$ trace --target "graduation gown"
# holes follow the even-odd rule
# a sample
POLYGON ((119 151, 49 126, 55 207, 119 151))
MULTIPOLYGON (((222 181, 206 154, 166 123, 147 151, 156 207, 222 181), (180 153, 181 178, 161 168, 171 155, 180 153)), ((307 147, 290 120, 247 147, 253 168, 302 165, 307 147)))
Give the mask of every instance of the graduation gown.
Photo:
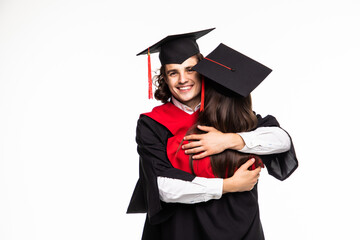
MULTIPOLYGON (((157 176, 179 179, 186 181, 192 181, 195 176, 186 171, 178 169, 172 166, 180 163, 171 162, 167 153, 168 142, 174 141, 176 134, 186 134, 187 129, 195 122, 197 115, 190 115, 179 109, 170 102, 153 109, 152 113, 142 114, 138 121, 136 138, 140 160, 139 178, 128 208, 128 213, 137 213, 146 212, 147 216, 144 228, 143 239, 245 239, 264 239, 260 220, 257 196, 257 185, 250 192, 230 193, 223 195, 221 199, 195 204, 165 203, 160 200, 157 180, 157 176)), ((263 161, 269 173, 280 180, 286 179, 297 167, 297 161, 293 145, 287 153, 262 156, 263 161)), ((276 119, 270 116, 262 118, 258 115, 259 126, 278 126, 276 119)))

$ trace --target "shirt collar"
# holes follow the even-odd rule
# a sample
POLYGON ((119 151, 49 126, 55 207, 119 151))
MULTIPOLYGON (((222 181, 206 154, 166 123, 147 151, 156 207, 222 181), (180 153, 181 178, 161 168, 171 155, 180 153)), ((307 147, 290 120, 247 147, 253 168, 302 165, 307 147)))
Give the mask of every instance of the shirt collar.
POLYGON ((171 100, 174 105, 185 112, 191 115, 192 114, 197 111, 200 107, 201 103, 200 103, 196 106, 194 110, 191 109, 191 108, 184 104, 180 102, 175 98, 172 96, 171 100))

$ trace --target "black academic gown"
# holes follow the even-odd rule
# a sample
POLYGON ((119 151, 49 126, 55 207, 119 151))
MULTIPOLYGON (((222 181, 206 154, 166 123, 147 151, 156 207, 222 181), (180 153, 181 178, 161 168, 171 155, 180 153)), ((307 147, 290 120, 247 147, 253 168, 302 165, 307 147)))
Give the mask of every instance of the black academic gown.
MULTIPOLYGON (((170 239, 174 240, 181 239, 191 240, 196 239, 219 239, 260 240, 264 238, 260 220, 256 184, 252 191, 245 192, 224 194, 220 199, 194 204, 167 203, 160 201, 157 183, 157 176, 179 179, 186 181, 191 181, 195 178, 192 174, 173 168, 167 156, 166 150, 167 140, 174 135, 166 127, 145 115, 141 115, 138 121, 136 140, 138 144, 138 151, 140 158, 140 167, 139 178, 128 208, 128 213, 147 213, 142 239, 170 239)), ((286 153, 261 156, 264 163, 269 173, 280 180, 287 179, 298 165, 293 145, 290 150, 286 153)), ((258 114, 259 126, 278 126, 276 119, 270 115, 262 119, 258 114)), ((164 114, 177 114, 175 109, 175 113, 170 111, 164 114)), ((179 115, 179 125, 182 119, 179 115)))

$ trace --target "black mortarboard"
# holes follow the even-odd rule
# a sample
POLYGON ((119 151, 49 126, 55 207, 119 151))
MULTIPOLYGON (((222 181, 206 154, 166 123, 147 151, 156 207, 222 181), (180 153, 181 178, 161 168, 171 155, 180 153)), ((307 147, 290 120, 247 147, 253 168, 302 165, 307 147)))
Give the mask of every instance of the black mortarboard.
POLYGON ((202 30, 200 31, 182 34, 170 35, 161 40, 150 47, 139 53, 136 56, 146 54, 148 55, 148 75, 149 99, 152 98, 152 88, 151 65, 150 54, 153 53, 160 52, 159 55, 160 61, 162 65, 169 64, 180 64, 190 57, 195 55, 200 52, 198 45, 196 42, 197 39, 205 35, 216 28, 212 28, 210 29, 202 30))
POLYGON ((242 96, 246 97, 270 74, 272 70, 258 62, 225 45, 221 43, 218 47, 196 65, 192 69, 213 81, 230 90, 242 96))
POLYGON ((159 57, 162 65, 169 64, 180 64, 190 57, 200 52, 198 45, 196 42, 197 39, 205 35, 216 28, 207 29, 195 32, 174 35, 170 35, 141 52, 136 55, 140 55, 159 52, 159 57))

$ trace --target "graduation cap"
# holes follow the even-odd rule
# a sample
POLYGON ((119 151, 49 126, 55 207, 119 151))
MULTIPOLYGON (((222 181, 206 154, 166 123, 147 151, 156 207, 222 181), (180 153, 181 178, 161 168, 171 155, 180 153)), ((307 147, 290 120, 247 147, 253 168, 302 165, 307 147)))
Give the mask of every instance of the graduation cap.
POLYGON ((162 65, 169 64, 180 64, 190 57, 199 53, 200 51, 197 43, 196 42, 197 39, 205 35, 211 31, 215 29, 215 28, 208 29, 194 32, 172 35, 168 36, 141 52, 137 54, 137 56, 147 54, 148 56, 148 70, 149 92, 149 98, 152 98, 152 88, 151 65, 150 54, 159 52, 160 61, 162 65))
POLYGON ((272 71, 271 69, 256 61, 225 45, 221 43, 218 47, 196 65, 192 69, 229 90, 242 96, 247 97, 272 71))

